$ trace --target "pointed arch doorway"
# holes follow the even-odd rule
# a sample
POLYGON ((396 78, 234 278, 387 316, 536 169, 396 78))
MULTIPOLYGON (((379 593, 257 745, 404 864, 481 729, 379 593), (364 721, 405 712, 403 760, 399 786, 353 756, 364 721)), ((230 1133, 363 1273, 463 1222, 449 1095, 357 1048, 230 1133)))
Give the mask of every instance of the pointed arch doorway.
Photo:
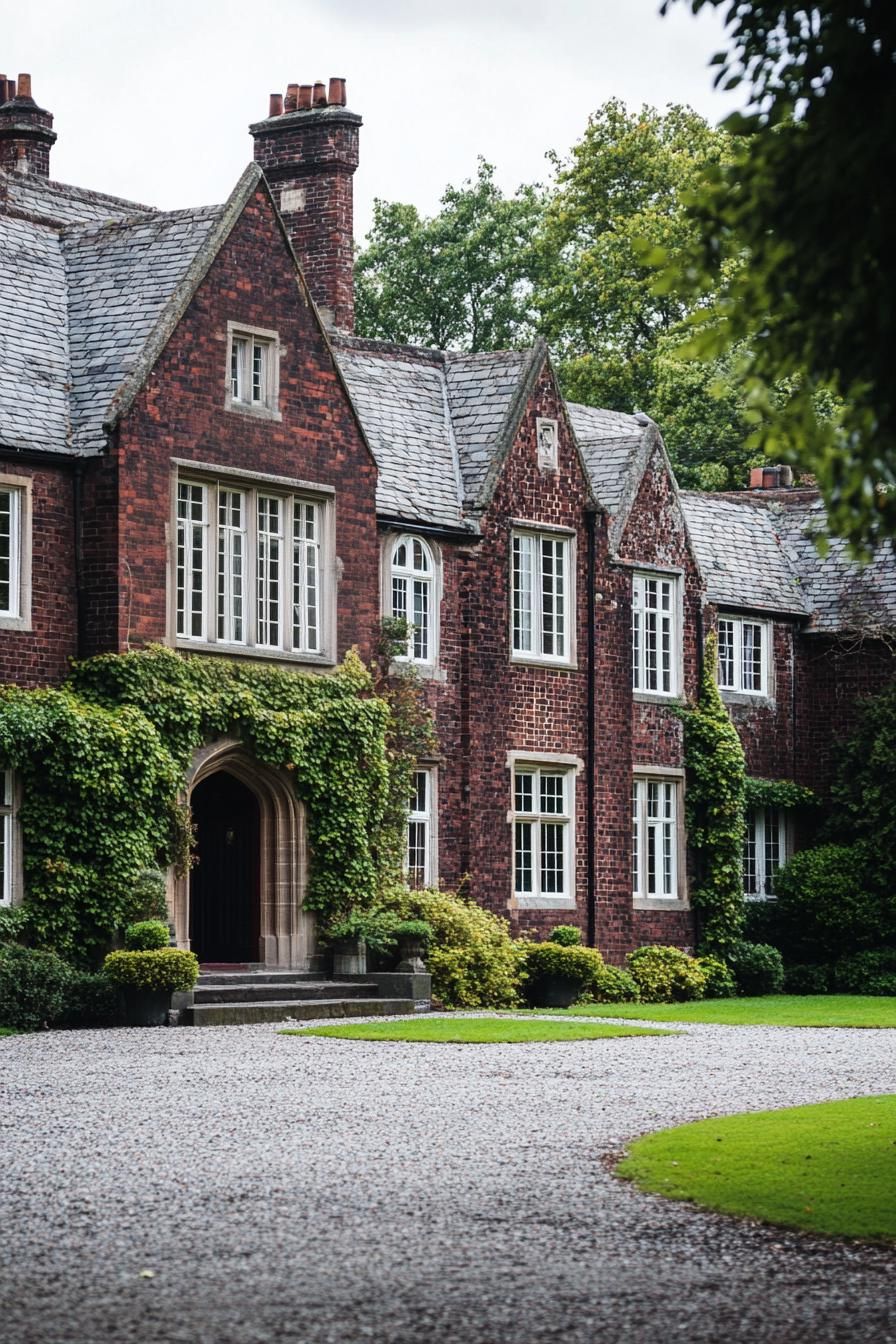
POLYGON ((307 867, 304 809, 296 798, 289 774, 258 763, 237 739, 220 739, 197 752, 187 778, 187 797, 196 834, 195 867, 174 883, 174 921, 179 945, 195 951, 201 961, 298 969, 311 968, 315 950, 314 918, 303 910, 307 867))

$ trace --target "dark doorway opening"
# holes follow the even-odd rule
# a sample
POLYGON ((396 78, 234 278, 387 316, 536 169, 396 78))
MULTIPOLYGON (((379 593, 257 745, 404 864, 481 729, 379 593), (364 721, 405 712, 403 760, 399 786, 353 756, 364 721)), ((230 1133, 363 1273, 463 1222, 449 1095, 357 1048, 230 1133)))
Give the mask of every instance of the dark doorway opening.
POLYGON ((244 963, 259 960, 260 805, 251 790, 225 771, 219 771, 198 784, 191 795, 191 809, 196 835, 196 864, 190 875, 190 946, 201 962, 244 963))

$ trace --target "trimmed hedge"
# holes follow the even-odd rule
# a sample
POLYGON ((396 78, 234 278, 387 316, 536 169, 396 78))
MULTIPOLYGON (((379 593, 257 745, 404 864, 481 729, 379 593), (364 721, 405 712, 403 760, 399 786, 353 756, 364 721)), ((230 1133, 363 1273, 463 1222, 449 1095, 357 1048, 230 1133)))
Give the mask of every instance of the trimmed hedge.
POLYGON ((199 975, 199 963, 194 953, 184 950, 166 947, 161 949, 141 951, 119 951, 108 954, 104 963, 104 972, 109 982, 120 987, 163 992, 187 991, 193 988, 199 975))
POLYGON ((737 992, 736 980, 732 971, 726 963, 714 957, 708 956, 697 957, 698 964, 706 976, 706 981, 704 989, 704 997, 710 999, 734 997, 737 992))
POLYGON ((432 995, 447 1008, 513 1008, 520 1004, 519 982, 520 952, 510 936, 508 922, 456 893, 436 890, 397 891, 393 896, 402 918, 426 921, 432 931, 427 953, 427 967, 432 977, 432 995))
POLYGON ((141 921, 128 925, 125 931, 125 945, 128 950, 137 951, 157 950, 168 946, 169 942, 169 929, 167 924, 159 920, 152 919, 141 921))
POLYGON ((784 968, 781 954, 776 947, 761 943, 753 943, 741 940, 734 944, 728 955, 728 960, 736 980, 738 994, 746 997, 780 993, 784 984, 784 968))
POLYGON ((896 995, 896 948, 884 948, 854 954, 835 963, 833 967, 833 977, 834 987, 837 992, 878 996, 896 995))
POLYGON ((639 989, 641 1002, 649 1003, 680 1002, 702 998, 709 978, 697 959, 675 947, 659 945, 641 947, 627 956, 627 966, 639 989))
POLYGON ((590 997, 597 1003, 638 1002, 641 997, 637 982, 630 973, 619 967, 604 965, 596 974, 590 988, 590 997))
POLYGON ((545 982, 549 979, 557 978, 569 981, 574 988, 574 1002, 578 1000, 592 989, 597 977, 605 968, 601 954, 595 949, 549 941, 524 944, 524 990, 527 1000, 537 1006, 542 1006, 545 982))
POLYGON ((72 968, 57 955, 50 951, 7 944, 0 947, 0 1025, 21 1030, 34 1030, 52 1025, 62 1019, 66 1011, 69 991, 73 979, 72 968))

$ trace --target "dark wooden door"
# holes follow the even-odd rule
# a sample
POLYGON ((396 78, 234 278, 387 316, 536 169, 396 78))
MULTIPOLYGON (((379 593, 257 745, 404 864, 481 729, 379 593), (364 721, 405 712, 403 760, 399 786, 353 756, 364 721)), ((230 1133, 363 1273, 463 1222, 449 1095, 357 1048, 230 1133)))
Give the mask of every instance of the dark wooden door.
POLYGON ((259 960, 259 806, 254 794, 234 777, 223 771, 209 777, 194 789, 191 800, 198 860, 190 875, 190 945, 201 962, 241 963, 259 960))

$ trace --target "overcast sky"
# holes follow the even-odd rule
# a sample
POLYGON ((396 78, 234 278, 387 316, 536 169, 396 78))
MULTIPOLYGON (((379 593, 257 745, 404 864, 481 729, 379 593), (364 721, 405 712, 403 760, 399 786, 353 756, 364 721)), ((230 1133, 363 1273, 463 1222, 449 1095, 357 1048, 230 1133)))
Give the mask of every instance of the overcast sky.
POLYGON ((629 105, 687 103, 715 123, 737 104, 713 90, 708 58, 723 45, 721 25, 713 10, 695 18, 683 2, 661 19, 658 0, 290 0, 41 0, 40 5, 0 0, 3 40, 0 71, 10 77, 30 71, 36 101, 54 114, 59 139, 51 154, 52 177, 168 209, 224 200, 253 151, 247 125, 267 115, 269 93, 334 75, 347 78, 349 107, 364 117, 356 192, 355 232, 359 242, 369 225, 373 197, 414 202, 424 212, 434 211, 444 186, 471 176, 480 153, 497 166, 500 184, 511 192, 520 182, 547 180, 546 151, 566 152, 583 132, 589 113, 614 95, 629 105))

